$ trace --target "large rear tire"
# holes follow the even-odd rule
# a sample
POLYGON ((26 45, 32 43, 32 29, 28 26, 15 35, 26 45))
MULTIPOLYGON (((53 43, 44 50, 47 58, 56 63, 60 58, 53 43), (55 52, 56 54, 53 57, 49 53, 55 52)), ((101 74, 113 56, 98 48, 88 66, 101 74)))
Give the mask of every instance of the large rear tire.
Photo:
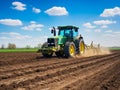
POLYGON ((74 57, 76 53, 76 48, 74 42, 66 42, 64 49, 65 58, 66 56, 67 58, 70 57, 74 57))
POLYGON ((80 39, 76 40, 75 39, 76 50, 77 54, 83 54, 85 51, 85 45, 83 39, 78 40, 80 39))
POLYGON ((80 39, 79 44, 79 54, 83 54, 85 51, 85 45, 83 39, 80 39))

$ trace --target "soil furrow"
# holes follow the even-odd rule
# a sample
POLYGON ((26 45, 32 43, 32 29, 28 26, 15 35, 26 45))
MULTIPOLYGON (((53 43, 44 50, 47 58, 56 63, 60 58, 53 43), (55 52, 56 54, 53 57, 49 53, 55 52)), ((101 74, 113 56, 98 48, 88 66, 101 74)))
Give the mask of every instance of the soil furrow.
MULTIPOLYGON (((51 78, 51 76, 54 77, 54 76, 61 73, 62 74, 75 71, 76 69, 80 69, 82 67, 80 66, 71 66, 74 68, 69 68, 71 67, 67 68, 69 69, 63 68, 63 70, 57 72, 57 74, 56 73, 55 71, 52 75, 52 72, 51 74, 47 74, 46 76, 41 77, 37 77, 33 79, 29 80, 28 78, 28 82, 26 79, 24 82, 25 85, 27 82, 27 85, 29 81, 34 82, 36 82, 36 80, 43 80, 45 78, 49 78, 47 77, 51 78)), ((101 62, 104 63, 106 59, 111 59, 111 57, 109 58, 102 59, 102 61, 101 62)), ((21 83, 23 84, 23 82, 20 83, 20 82, 17 84, 18 86, 22 84, 21 83)), ((12 86, 12 84, 15 85, 15 83, 13 83, 9 86, 12 86)), ((94 65, 98 63, 94 63, 91 65, 94 65)), ((113 56, 112 58, 114 58, 113 56)), ((88 64, 88 66, 89 66, 89 65, 88 64)), ((98 64, 99 62, 100 63, 99 61, 98 64)))
MULTIPOLYGON (((112 77, 118 75, 120 72, 120 70, 117 68, 120 67, 120 63, 118 57, 115 61, 114 59, 114 63, 112 62, 109 62, 113 64, 113 65, 105 69, 102 69, 102 71, 100 71, 97 73, 96 73, 89 77, 87 77, 83 80, 79 80, 69 85, 64 87, 64 88, 61 89, 63 90, 67 90, 67 88, 69 88, 73 90, 110 90, 108 89, 104 89, 100 86, 103 86, 105 82, 106 83, 109 79, 111 82, 112 77), (118 69, 116 72, 115 69, 118 69), (116 62, 117 60, 117 63, 115 63, 116 62)), ((113 88, 112 90, 114 90, 113 88)))
MULTIPOLYGON (((52 65, 49 66, 48 64, 48 66, 39 68, 40 67, 34 68, 30 69, 32 68, 25 69, 25 71, 20 71, 20 70, 17 72, 9 73, 5 75, 4 74, 4 73, 0 75, 0 80, 5 79, 18 77, 16 76, 23 76, 27 74, 31 74, 35 72, 43 72, 47 70, 48 71, 50 69, 54 69, 55 67, 55 69, 67 66, 71 65, 75 65, 81 63, 81 64, 84 63, 82 64, 88 63, 86 62, 92 63, 101 61, 102 57, 100 60, 97 60, 97 57, 95 61, 93 57, 93 60, 89 60, 89 59, 85 61, 75 60, 77 61, 71 62, 63 63, 52 65), (91 62, 89 62, 89 61, 90 61, 91 62)), ((107 58, 105 59, 109 58, 112 58, 117 56, 118 55, 114 55, 110 56, 104 57, 104 59, 107 58)), ((84 67, 83 65, 82 67, 84 67)), ((98 59, 99 59, 99 58, 98 57, 98 59)))
MULTIPOLYGON (((95 65, 95 64, 92 66, 87 67, 89 68, 84 68, 81 70, 76 71, 71 73, 73 74, 69 73, 68 74, 65 78, 64 75, 62 80, 61 78, 60 80, 60 75, 58 80, 56 78, 56 80, 55 79, 53 84, 53 81, 52 83, 53 79, 52 80, 51 82, 48 83, 45 83, 45 86, 47 86, 42 89, 47 88, 49 87, 50 90, 54 90, 58 89, 62 87, 67 86, 67 89, 68 90, 68 86, 67 85, 71 83, 72 81, 70 83, 69 80, 73 80, 74 81, 76 78, 78 80, 80 77, 80 80, 83 79, 87 77, 89 78, 89 76, 91 76, 100 71, 101 69, 101 67, 103 71, 103 68, 102 67, 107 67, 107 68, 113 65, 113 62, 108 62, 104 63, 99 63, 95 65), (55 86, 57 86, 53 88, 54 84, 55 86), (108 65, 108 66, 105 65, 109 64, 108 65), (58 81, 58 82, 59 83, 55 82, 58 81)), ((40 87, 38 84, 39 87, 37 88, 41 88, 40 87)), ((77 90, 81 90, 83 89, 79 89, 77 90)), ((117 62, 118 64, 118 61, 114 61, 117 62)), ((48 82, 48 80, 46 81, 48 82)), ((63 90, 63 88, 61 89, 63 90)), ((77 86, 77 83, 76 84, 77 86)), ((43 84, 42 85, 43 87, 43 84)))
POLYGON ((60 90, 109 90, 120 90, 120 51, 112 51, 111 54, 103 55, 99 55, 87 57, 76 56, 75 58, 67 58, 69 59, 63 58, 58 58, 54 56, 51 58, 43 58, 40 54, 36 53, 0 53, 0 90, 60 90))
MULTIPOLYGON (((31 63, 29 62, 29 64, 24 66, 24 64, 22 65, 20 64, 20 66, 18 64, 16 68, 15 65, 11 65, 11 67, 9 66, 9 69, 7 65, 6 67, 5 66, 0 68, 0 73, 3 73, 3 72, 11 72, 16 70, 26 69, 26 68, 33 68, 33 67, 41 66, 41 67, 44 66, 44 67, 49 65, 52 65, 53 64, 65 63, 69 61, 69 62, 73 62, 74 59, 77 59, 77 60, 80 59, 82 61, 88 59, 89 60, 89 59, 103 58, 103 57, 110 56, 110 55, 113 55, 113 54, 109 54, 109 55, 101 55, 101 56, 91 56, 91 57, 82 58, 81 56, 80 58, 71 58, 71 59, 65 59, 63 58, 63 59, 58 59, 58 61, 57 62, 55 62, 56 60, 45 60, 45 59, 41 59, 40 60, 38 59, 38 60, 35 60, 35 62, 32 62, 31 63), (42 62, 41 64, 40 62, 42 62), (35 64, 35 65, 32 64, 35 64), (37 65, 35 66, 35 65, 37 65), (63 60, 64 59, 64 60, 63 60)), ((114 54, 115 55, 115 53, 114 54)), ((57 59, 57 58, 56 58, 57 59)), ((26 60, 27 61, 27 60, 26 60)))
MULTIPOLYGON (((38 66, 40 65, 34 67, 30 67, 22 69, 18 69, 17 71, 10 71, 6 73, 5 72, 2 72, 0 76, 0 80, 14 77, 19 76, 21 76, 25 74, 30 74, 34 72, 40 72, 55 68, 59 68, 59 67, 63 66, 67 65, 66 66, 79 63, 91 61, 94 61, 94 58, 97 59, 97 58, 94 57, 90 58, 89 58, 81 60, 77 60, 73 61, 73 60, 69 62, 68 61, 66 62, 67 61, 59 63, 55 63, 48 65, 44 65, 40 66, 42 65, 38 66), (6 74, 6 77, 5 75, 6 74)), ((106 56, 101 56, 101 59, 105 57, 106 56)), ((113 56, 116 57, 116 56, 117 55, 113 56)), ((107 55, 106 57, 108 57, 107 55)), ((98 58, 99 59, 99 56, 98 58)))

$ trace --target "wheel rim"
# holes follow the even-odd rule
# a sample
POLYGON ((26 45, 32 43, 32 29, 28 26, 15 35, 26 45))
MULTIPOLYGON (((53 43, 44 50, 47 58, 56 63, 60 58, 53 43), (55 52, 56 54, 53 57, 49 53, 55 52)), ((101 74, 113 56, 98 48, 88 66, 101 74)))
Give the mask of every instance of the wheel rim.
POLYGON ((75 50, 74 45, 71 45, 69 48, 70 55, 73 56, 75 54, 75 50))
POLYGON ((84 44, 85 43, 81 42, 79 47, 81 55, 82 54, 84 53, 84 44))

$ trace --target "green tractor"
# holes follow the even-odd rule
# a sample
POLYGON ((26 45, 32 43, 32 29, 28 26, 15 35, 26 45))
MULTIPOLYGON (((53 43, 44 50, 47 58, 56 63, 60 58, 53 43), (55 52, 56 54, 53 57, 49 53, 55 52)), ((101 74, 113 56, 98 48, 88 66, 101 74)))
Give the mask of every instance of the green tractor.
POLYGON ((85 49, 85 45, 83 39, 84 38, 80 35, 78 35, 78 29, 80 28, 73 26, 58 26, 57 31, 58 29, 58 34, 56 37, 56 30, 53 26, 53 30, 52 28, 51 33, 53 33, 53 36, 48 38, 47 41, 48 42, 45 42, 39 50, 45 58, 46 57, 50 57, 54 54, 52 53, 55 53, 57 57, 73 57, 77 54, 81 54, 84 53, 85 49))

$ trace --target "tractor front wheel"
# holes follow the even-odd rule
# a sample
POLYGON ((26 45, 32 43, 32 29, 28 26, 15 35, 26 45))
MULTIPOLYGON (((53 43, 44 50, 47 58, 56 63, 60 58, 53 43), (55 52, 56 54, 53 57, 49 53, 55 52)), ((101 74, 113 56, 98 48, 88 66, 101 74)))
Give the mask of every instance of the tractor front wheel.
MULTIPOLYGON (((53 52, 42 51, 42 55, 45 57, 51 57, 53 54, 53 52)), ((44 44, 43 42, 42 48, 48 47, 48 43, 46 41, 44 44)))
POLYGON ((42 52, 42 55, 45 57, 52 57, 53 53, 53 52, 48 53, 42 52))

